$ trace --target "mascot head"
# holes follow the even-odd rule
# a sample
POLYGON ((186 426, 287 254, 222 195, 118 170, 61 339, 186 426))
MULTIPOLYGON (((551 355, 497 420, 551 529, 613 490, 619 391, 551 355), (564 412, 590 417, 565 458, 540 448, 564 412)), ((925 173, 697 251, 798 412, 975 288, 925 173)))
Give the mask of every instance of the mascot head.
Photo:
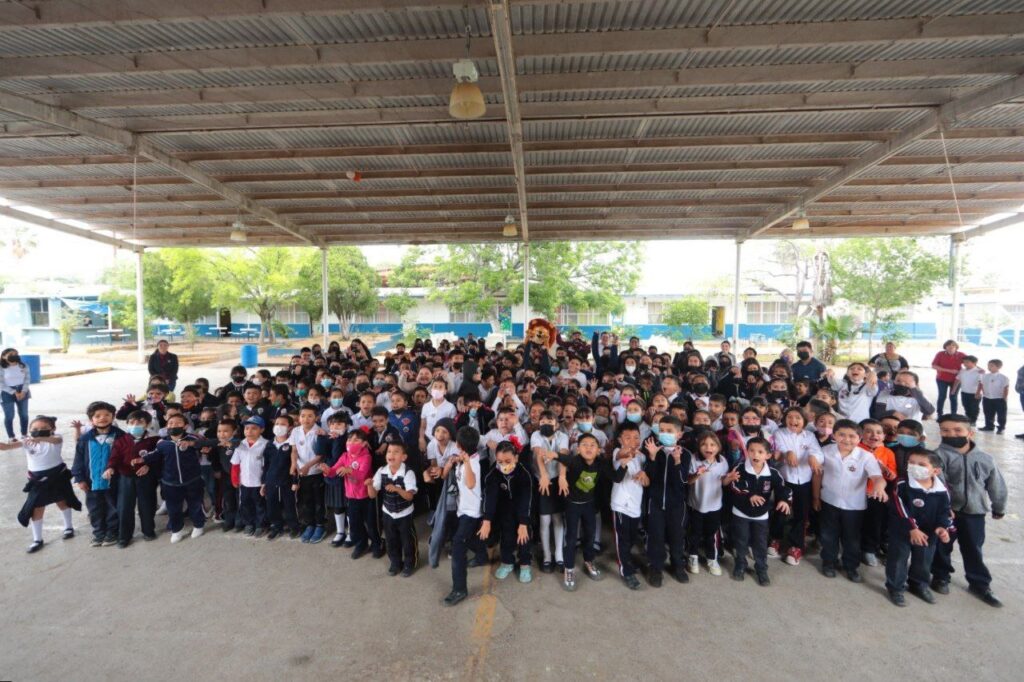
POLYGON ((545 319, 541 318, 534 318, 528 322, 526 337, 526 341, 531 342, 548 352, 549 356, 554 357, 556 353, 556 342, 558 334, 557 329, 552 323, 545 319))

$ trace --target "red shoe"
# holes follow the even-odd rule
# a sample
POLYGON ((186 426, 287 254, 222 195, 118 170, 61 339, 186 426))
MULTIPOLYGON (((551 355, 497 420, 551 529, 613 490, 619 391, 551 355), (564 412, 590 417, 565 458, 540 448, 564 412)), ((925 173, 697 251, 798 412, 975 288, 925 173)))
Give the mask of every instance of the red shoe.
POLYGON ((773 541, 768 545, 767 552, 768 557, 776 558, 780 556, 780 549, 781 545, 779 541, 773 541))
POLYGON ((803 555, 803 551, 797 548, 790 548, 785 559, 786 563, 792 566, 798 566, 803 555))

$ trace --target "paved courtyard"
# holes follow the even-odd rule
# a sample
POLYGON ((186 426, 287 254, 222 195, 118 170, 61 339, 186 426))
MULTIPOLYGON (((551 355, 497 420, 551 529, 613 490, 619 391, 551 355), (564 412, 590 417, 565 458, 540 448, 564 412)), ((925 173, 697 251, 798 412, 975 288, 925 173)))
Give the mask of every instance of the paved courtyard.
MULTIPOLYGON (((670 580, 658 591, 647 586, 633 594, 611 575, 598 584, 584 580, 576 594, 564 593, 556 577, 536 573, 534 584, 498 583, 482 568, 470 571, 471 599, 451 610, 439 605, 450 586, 448 561, 435 570, 423 567, 410 579, 387 577, 385 562, 366 557, 353 563, 347 551, 290 540, 253 539, 218 531, 171 547, 165 534, 155 543, 137 543, 127 549, 89 547, 86 514, 75 514, 79 537, 62 543, 57 512, 48 510, 43 552, 25 555, 29 534, 14 519, 23 499, 24 456, 20 450, 0 455, 0 679, 25 680, 193 679, 268 680, 297 675, 353 679, 364 675, 402 679, 708 679, 933 679, 1017 680, 1024 661, 1020 636, 1024 606, 1024 528, 1020 519, 1024 474, 1024 443, 1010 435, 1024 430, 1020 407, 1013 404, 1007 436, 979 435, 980 445, 996 455, 1011 490, 1007 518, 988 522, 987 556, 1004 609, 994 610, 967 594, 959 571, 950 594, 931 607, 909 596, 909 608, 896 609, 884 598, 883 569, 865 569, 865 586, 819 576, 816 555, 795 568, 772 560, 770 589, 702 573, 685 586, 670 580)), ((69 424, 92 398, 114 401, 143 388, 146 374, 139 368, 48 381, 33 387, 32 411, 58 415, 68 462, 72 455, 69 424)), ((184 367, 183 377, 207 376, 215 386, 226 382, 229 362, 214 366, 184 367)), ((610 570, 615 558, 606 553, 600 560, 610 570)), ((928 424, 929 440, 937 441, 936 426, 928 424)), ((421 563, 427 559, 421 532, 421 563)), ((934 394, 930 377, 923 385, 934 394)))

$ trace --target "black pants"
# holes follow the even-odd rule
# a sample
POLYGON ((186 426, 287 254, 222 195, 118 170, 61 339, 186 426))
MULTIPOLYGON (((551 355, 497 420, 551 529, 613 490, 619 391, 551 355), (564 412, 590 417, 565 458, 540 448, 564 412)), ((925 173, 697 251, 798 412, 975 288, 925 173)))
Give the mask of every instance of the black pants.
POLYGON ((157 491, 159 483, 159 477, 157 473, 151 470, 146 475, 133 478, 140 525, 140 529, 143 535, 149 537, 155 537, 155 516, 158 506, 158 498, 157 491))
POLYGON ((238 522, 242 525, 260 527, 263 525, 264 517, 264 506, 259 487, 251 487, 242 485, 239 489, 239 496, 240 500, 238 518, 238 522))
POLYGON ((396 519, 385 513, 383 523, 388 555, 392 569, 401 567, 412 570, 417 565, 417 542, 414 525, 413 514, 396 519))
POLYGON ((983 398, 982 402, 985 424, 985 428, 992 428, 995 424, 1001 432, 1005 428, 1007 419, 1007 403, 1006 399, 1000 398, 983 398))
POLYGON ((732 530, 734 557, 734 574, 744 572, 747 567, 747 552, 749 547, 753 555, 755 571, 759 575, 767 572, 767 546, 769 531, 769 523, 767 518, 758 520, 744 518, 733 514, 732 521, 732 530))
POLYGON ((979 415, 979 401, 975 394, 967 391, 961 391, 960 394, 965 413, 972 425, 976 423, 979 415))
MULTIPOLYGON (((955 541, 959 546, 964 565, 965 576, 969 585, 973 588, 980 590, 988 589, 991 583, 991 575, 984 563, 982 549, 985 539, 985 515, 957 512, 955 520, 956 528, 955 541)), ((931 569, 933 578, 947 583, 953 573, 952 558, 953 542, 940 544, 935 554, 931 569)))
POLYGON ((647 555, 652 572, 663 572, 666 561, 666 541, 674 570, 681 570, 685 565, 686 543, 685 527, 686 507, 685 503, 673 504, 669 503, 664 510, 655 508, 653 504, 648 512, 646 524, 647 538, 647 555))
POLYGON ((89 490, 86 494, 86 504, 94 537, 101 540, 107 537, 113 537, 119 534, 117 497, 118 492, 116 479, 109 488, 102 490, 89 490))
POLYGON ((574 569, 577 538, 582 525, 582 552, 584 561, 588 563, 593 562, 597 553, 593 542, 597 521, 596 503, 592 501, 584 503, 574 503, 570 501, 566 503, 563 551, 564 565, 566 569, 574 569))
POLYGON ((232 528, 237 524, 242 525, 238 518, 239 500, 239 490, 231 482, 230 475, 222 475, 221 479, 222 485, 222 520, 228 530, 232 528))
POLYGON ((948 394, 950 406, 949 414, 956 414, 958 405, 956 392, 951 390, 954 383, 936 379, 938 394, 936 406, 936 415, 940 416, 945 414, 943 410, 946 399, 948 394))
POLYGON ((636 571, 631 551, 638 538, 639 525, 640 519, 629 516, 621 512, 613 512, 613 523, 616 545, 616 554, 620 575, 624 577, 634 575, 636 571))
POLYGON ((298 514, 300 522, 305 526, 313 525, 318 526, 325 526, 326 514, 324 492, 324 482, 322 474, 300 477, 297 500, 298 504, 298 514))
POLYGON ((688 517, 689 521, 687 529, 687 553, 692 556, 698 556, 702 547, 707 561, 717 561, 721 551, 721 509, 702 513, 690 508, 688 517))
POLYGON ((379 548, 381 544, 380 534, 376 522, 376 508, 375 501, 369 498, 358 499, 348 498, 347 511, 350 529, 350 538, 356 548, 362 548, 368 545, 375 550, 379 548))
POLYGON ((886 504, 877 500, 868 498, 864 515, 861 538, 861 551, 867 553, 877 554, 886 550, 888 515, 888 508, 886 504))
POLYGON ((901 528, 891 527, 888 536, 888 553, 886 563, 886 588, 893 592, 902 592, 906 590, 909 582, 912 587, 928 587, 931 568, 938 544, 938 540, 934 535, 930 535, 928 544, 924 546, 911 545, 909 538, 909 532, 901 528))
POLYGON ((823 502, 819 514, 821 556, 824 567, 835 567, 840 554, 840 542, 842 551, 842 568, 847 571, 856 570, 861 563, 861 537, 864 514, 864 510, 844 510, 823 502))
POLYGON ((771 517, 771 539, 782 542, 788 548, 805 550, 805 535, 811 508, 811 482, 800 484, 786 483, 787 488, 791 491, 791 514, 786 514, 773 510, 771 517))
MULTIPOLYGON (((503 508, 499 503, 498 517, 492 525, 497 525, 500 530, 500 556, 502 564, 517 564, 521 566, 528 566, 532 563, 531 544, 529 539, 523 545, 518 544, 517 537, 519 523, 514 508, 509 504, 508 508, 503 508)), ((528 535, 530 530, 528 525, 528 535)))
POLYGON ((166 502, 169 520, 169 527, 172 532, 179 532, 183 528, 184 522, 182 511, 183 502, 187 507, 187 512, 195 528, 203 528, 206 520, 202 502, 205 491, 202 479, 198 478, 186 484, 177 486, 164 483, 162 487, 163 495, 166 502))
MULTIPOLYGON (((141 502, 137 490, 143 480, 134 476, 120 476, 118 481, 117 498, 118 528, 118 539, 120 543, 127 543, 132 540, 135 530, 136 504, 138 503, 141 510, 141 502)), ((153 533, 153 517, 151 514, 149 532, 151 537, 153 533)))
POLYGON ((477 534, 482 519, 463 515, 457 517, 457 523, 452 543, 452 558, 451 563, 453 590, 467 592, 467 555, 468 549, 473 549, 475 555, 479 557, 486 554, 486 547, 477 534))
POLYGON ((267 519, 271 527, 279 531, 283 529, 285 524, 291 529, 297 529, 299 524, 297 520, 295 494, 291 488, 291 483, 287 482, 283 484, 266 484, 265 496, 267 519))

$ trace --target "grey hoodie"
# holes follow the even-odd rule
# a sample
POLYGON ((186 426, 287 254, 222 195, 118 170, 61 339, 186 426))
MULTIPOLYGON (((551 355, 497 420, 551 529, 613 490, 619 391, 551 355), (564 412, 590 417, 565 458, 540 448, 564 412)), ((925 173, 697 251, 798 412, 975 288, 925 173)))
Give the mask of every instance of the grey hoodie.
POLYGON ((957 450, 944 444, 935 451, 942 460, 942 475, 951 498, 951 506, 954 512, 968 514, 985 514, 991 510, 992 514, 1001 515, 1005 513, 1007 498, 1007 489, 1004 480, 991 455, 981 450, 976 444, 972 443, 971 449, 964 455, 957 450))

